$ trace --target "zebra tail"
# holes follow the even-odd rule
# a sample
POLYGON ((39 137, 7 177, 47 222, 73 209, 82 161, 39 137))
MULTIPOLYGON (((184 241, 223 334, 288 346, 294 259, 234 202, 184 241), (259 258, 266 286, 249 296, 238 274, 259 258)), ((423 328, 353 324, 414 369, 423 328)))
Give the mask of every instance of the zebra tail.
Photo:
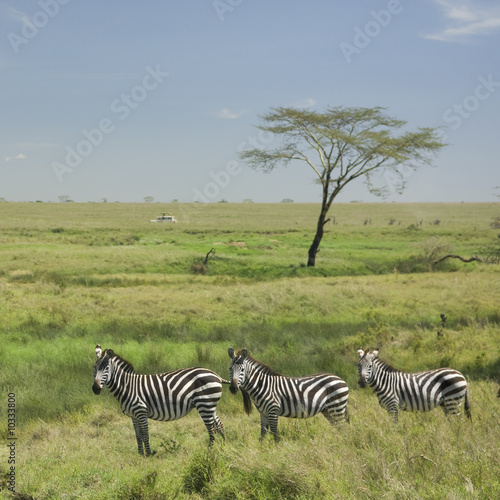
POLYGON ((464 407, 465 413, 468 419, 472 419, 470 408, 469 395, 468 397, 468 392, 467 388, 465 394, 464 407))
POLYGON ((240 388, 241 391, 243 395, 244 409, 247 415, 251 415, 250 414, 252 410, 252 402, 250 397, 246 391, 242 388, 240 388))
POLYGON ((221 378, 221 383, 224 384, 230 385, 231 383, 230 381, 225 379, 221 378))

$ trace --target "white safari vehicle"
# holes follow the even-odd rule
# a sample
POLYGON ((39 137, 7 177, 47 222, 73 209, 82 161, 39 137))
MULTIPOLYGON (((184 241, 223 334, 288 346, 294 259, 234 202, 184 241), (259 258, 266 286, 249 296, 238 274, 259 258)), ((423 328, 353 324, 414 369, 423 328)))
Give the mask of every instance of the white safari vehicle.
POLYGON ((165 222, 176 223, 177 221, 175 217, 170 215, 166 215, 164 212, 162 215, 157 217, 157 219, 150 220, 150 222, 165 222))

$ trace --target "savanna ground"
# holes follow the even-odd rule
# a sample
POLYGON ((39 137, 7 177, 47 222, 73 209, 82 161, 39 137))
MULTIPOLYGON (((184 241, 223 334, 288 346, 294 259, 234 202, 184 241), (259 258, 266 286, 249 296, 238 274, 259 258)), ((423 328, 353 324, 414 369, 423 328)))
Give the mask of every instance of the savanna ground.
POLYGON ((3 446, 0 455, 0 497, 23 499, 185 499, 379 499, 487 499, 500 497, 499 461, 500 301, 499 229, 494 222, 500 215, 500 204, 335 204, 315 268, 304 267, 317 216, 318 204, 90 204, 1 203, 0 208, 0 381, 2 400, 0 407, 4 443, 8 443, 8 394, 15 394, 15 495, 8 491, 10 448, 3 446), (138 456, 132 426, 106 388, 98 398, 91 391, 96 342, 130 360, 138 372, 149 373, 196 365, 209 368, 228 378, 228 347, 246 347, 253 356, 289 376, 331 371, 349 383, 351 423, 332 428, 321 415, 309 420, 279 420, 282 441, 277 446, 269 439, 261 443, 258 413, 244 415, 241 394, 233 396, 225 385, 218 413, 228 433, 225 445, 218 440, 211 454, 207 452, 208 435, 196 411, 176 422, 149 422, 153 457, 138 456), (403 413, 395 426, 370 390, 357 388, 357 348, 380 347, 380 356, 399 368, 414 371, 449 365, 463 372, 469 380, 473 420, 470 424, 464 416, 447 419, 440 410, 424 414, 403 413), (463 263, 453 258, 434 265, 440 257, 452 253, 467 257, 477 255, 489 263, 463 263), (148 222, 163 212, 175 214, 179 224, 156 224, 148 222), (440 314, 448 319, 442 328, 440 314))

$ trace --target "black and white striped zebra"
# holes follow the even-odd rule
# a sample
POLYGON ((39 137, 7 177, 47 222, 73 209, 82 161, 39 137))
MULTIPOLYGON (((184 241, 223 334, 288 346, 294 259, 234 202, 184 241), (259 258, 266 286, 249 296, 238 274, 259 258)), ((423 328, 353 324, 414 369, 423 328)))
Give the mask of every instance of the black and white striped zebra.
POLYGON ((398 411, 424 412, 432 410, 440 406, 446 415, 460 414, 460 405, 464 400, 464 407, 467 417, 471 418, 467 384, 465 377, 458 371, 448 368, 442 368, 414 373, 408 373, 395 369, 378 357, 378 350, 366 350, 358 349, 359 359, 358 363, 359 383, 360 387, 370 386, 377 395, 380 405, 398 422, 398 411))
POLYGON ((123 413, 132 419, 137 441, 138 451, 142 456, 144 447, 147 456, 151 454, 149 440, 148 419, 163 421, 172 421, 186 416, 193 408, 197 409, 208 431, 211 447, 218 432, 225 440, 224 426, 215 412, 222 393, 222 382, 229 383, 210 370, 202 368, 194 368, 180 369, 160 374, 142 375, 135 373, 132 365, 109 349, 102 352, 99 344, 95 350, 97 359, 94 369, 94 383, 92 389, 95 394, 100 394, 102 387, 106 385, 115 398, 120 402, 123 413))
POLYGON ((282 376, 267 366, 249 356, 246 349, 242 349, 236 355, 233 348, 229 348, 228 353, 232 361, 230 367, 230 391, 235 394, 241 388, 244 400, 244 408, 248 415, 252 409, 252 400, 261 416, 261 440, 270 430, 275 440, 279 441, 278 430, 278 417, 303 418, 312 417, 321 412, 331 423, 336 423, 342 419, 348 420, 347 404, 348 396, 348 388, 346 383, 337 376, 330 374, 321 374, 294 378, 282 376))

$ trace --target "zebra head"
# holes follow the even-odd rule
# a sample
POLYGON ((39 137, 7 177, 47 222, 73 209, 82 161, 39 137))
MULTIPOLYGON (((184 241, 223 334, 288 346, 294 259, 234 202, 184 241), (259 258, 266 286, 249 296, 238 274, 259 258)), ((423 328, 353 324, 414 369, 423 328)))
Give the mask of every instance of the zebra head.
POLYGON ((230 379, 231 383, 230 387, 230 391, 234 394, 238 393, 239 386, 243 384, 245 379, 245 371, 247 355, 247 350, 243 349, 236 354, 231 346, 228 350, 229 357, 232 359, 229 369, 230 371, 230 379))
POLYGON ((97 358, 94 369, 94 383, 92 387, 94 394, 98 395, 101 391, 103 386, 108 382, 110 374, 110 367, 111 365, 110 360, 114 355, 114 351, 111 349, 107 349, 101 354, 102 350, 98 345, 95 350, 97 358))
POLYGON ((363 351, 362 349, 358 349, 359 360, 358 363, 358 369, 359 379, 358 383, 360 387, 364 388, 368 384, 369 384, 372 376, 373 364, 374 360, 378 355, 378 350, 374 350, 370 352, 370 350, 363 351))

